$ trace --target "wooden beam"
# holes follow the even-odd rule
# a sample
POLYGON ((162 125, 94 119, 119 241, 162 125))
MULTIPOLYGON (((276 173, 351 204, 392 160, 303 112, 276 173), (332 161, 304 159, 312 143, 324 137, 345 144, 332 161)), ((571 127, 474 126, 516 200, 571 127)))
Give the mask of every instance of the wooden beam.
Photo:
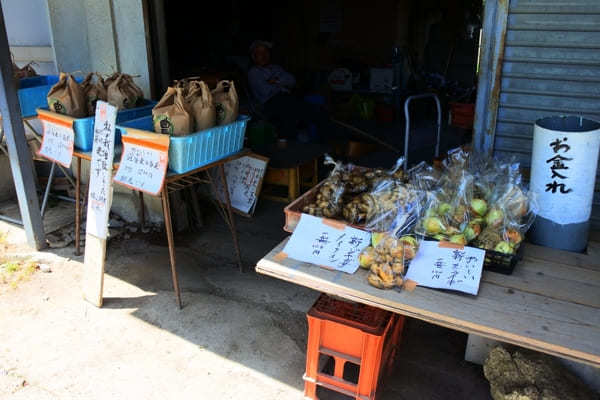
POLYGON ((485 2, 483 27, 481 41, 481 54, 480 59, 478 89, 473 130, 473 149, 482 154, 492 155, 493 153, 496 124, 502 76, 502 66, 504 54, 506 30, 508 18, 509 0, 498 0, 485 2))
POLYGON ((3 117, 2 122, 6 138, 12 174, 17 194, 21 216, 29 245, 39 250, 46 247, 44 232, 37 194, 33 171, 34 167, 33 162, 26 138, 21 114, 21 110, 13 77, 12 65, 4 18, 0 4, 0 113, 3 117))

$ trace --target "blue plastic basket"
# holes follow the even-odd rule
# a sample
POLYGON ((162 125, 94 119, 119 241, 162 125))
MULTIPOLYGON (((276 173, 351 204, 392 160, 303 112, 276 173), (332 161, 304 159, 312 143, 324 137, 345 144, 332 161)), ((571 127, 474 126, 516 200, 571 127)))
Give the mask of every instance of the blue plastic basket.
MULTIPOLYGON (((74 138, 74 145, 78 150, 85 151, 91 151, 93 146, 95 116, 92 116, 84 118, 72 118, 73 122, 74 138)), ((151 115, 152 109, 157 102, 149 100, 144 100, 143 105, 139 107, 120 111, 117 114, 116 123, 119 124, 146 116, 151 115)), ((121 144, 122 129, 117 125, 115 133, 115 147, 121 144)), ((48 110, 48 106, 41 109, 48 110)))
MULTIPOLYGON (((21 113, 23 118, 35 116, 37 108, 47 107, 47 95, 52 86, 56 84, 59 80, 59 75, 41 75, 43 76, 38 76, 20 79, 19 84, 18 96, 21 108, 21 113)), ((76 78, 76 82, 81 82, 83 78, 76 78)))
MULTIPOLYGON (((184 173, 211 163, 240 151, 243 147, 246 127, 250 117, 245 115, 240 115, 234 123, 215 127, 180 137, 170 136, 169 155, 169 169, 176 173, 184 173)), ((120 128, 133 128, 154 133, 152 115, 121 124, 120 128)))

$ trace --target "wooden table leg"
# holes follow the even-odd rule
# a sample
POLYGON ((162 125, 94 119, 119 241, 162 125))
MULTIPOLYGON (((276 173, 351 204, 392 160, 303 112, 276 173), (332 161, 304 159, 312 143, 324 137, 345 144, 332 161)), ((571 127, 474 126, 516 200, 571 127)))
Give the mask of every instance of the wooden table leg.
POLYGON ((182 308, 182 304, 176 267, 175 252, 174 242, 171 219, 170 211, 169 198, 168 191, 165 184, 165 187, 161 195, 162 199, 163 209, 163 213, 165 224, 165 226, 168 242, 169 253, 170 259, 172 280, 176 297, 177 303, 180 309, 182 308))
POLYGON ((244 272, 244 268, 242 263, 238 240, 236 227, 229 194, 224 166, 222 163, 219 165, 219 169, 224 190, 223 190, 225 197, 229 220, 229 225, 232 235, 233 241, 237 256, 238 264, 240 272, 244 272))
POLYGON ((77 172, 76 177, 75 200, 76 207, 75 224, 75 256, 81 256, 80 245, 81 218, 80 190, 81 178, 81 158, 77 157, 77 172))
POLYGON ((141 212, 140 217, 140 225, 143 230, 145 223, 145 217, 144 200, 144 196, 142 191, 139 191, 140 208, 141 212))
POLYGON ((299 184, 299 167, 288 168, 288 201, 291 202, 295 200, 298 196, 300 191, 299 184))

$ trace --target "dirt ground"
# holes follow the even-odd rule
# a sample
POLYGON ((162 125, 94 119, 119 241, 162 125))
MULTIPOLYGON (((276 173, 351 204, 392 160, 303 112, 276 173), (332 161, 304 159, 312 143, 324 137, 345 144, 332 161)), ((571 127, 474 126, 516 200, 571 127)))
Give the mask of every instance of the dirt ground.
MULTIPOLYGON (((129 239, 109 242, 104 288, 105 304, 100 310, 82 300, 81 284, 83 256, 75 257, 73 246, 39 253, 26 248, 23 230, 0 221, 0 232, 6 232, 0 243, 4 257, 16 256, 49 265, 52 272, 37 271, 13 287, 0 282, 0 399, 15 399, 297 399, 302 398, 306 340, 306 313, 319 294, 312 290, 248 272, 238 273, 229 233, 217 215, 209 215, 202 233, 177 235, 177 262, 184 306, 181 311, 177 308, 170 278, 168 252, 163 234, 135 234, 129 239)), ((467 335, 411 319, 407 322, 398 363, 391 377, 386 381, 379 399, 490 399, 489 386, 480 367, 463 360, 467 335)), ((253 219, 237 218, 243 261, 252 271, 255 263, 284 237, 282 205, 261 201, 253 219)), ((322 392, 322 399, 343 398, 322 392)))

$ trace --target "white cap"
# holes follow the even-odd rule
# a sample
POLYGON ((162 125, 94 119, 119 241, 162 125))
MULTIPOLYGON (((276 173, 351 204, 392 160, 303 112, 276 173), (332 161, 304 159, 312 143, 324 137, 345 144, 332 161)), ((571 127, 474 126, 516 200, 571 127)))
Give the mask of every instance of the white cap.
POLYGON ((253 41, 249 48, 249 52, 252 53, 255 49, 255 48, 259 46, 263 46, 270 49, 274 46, 273 45, 271 42, 260 40, 257 40, 253 41))

